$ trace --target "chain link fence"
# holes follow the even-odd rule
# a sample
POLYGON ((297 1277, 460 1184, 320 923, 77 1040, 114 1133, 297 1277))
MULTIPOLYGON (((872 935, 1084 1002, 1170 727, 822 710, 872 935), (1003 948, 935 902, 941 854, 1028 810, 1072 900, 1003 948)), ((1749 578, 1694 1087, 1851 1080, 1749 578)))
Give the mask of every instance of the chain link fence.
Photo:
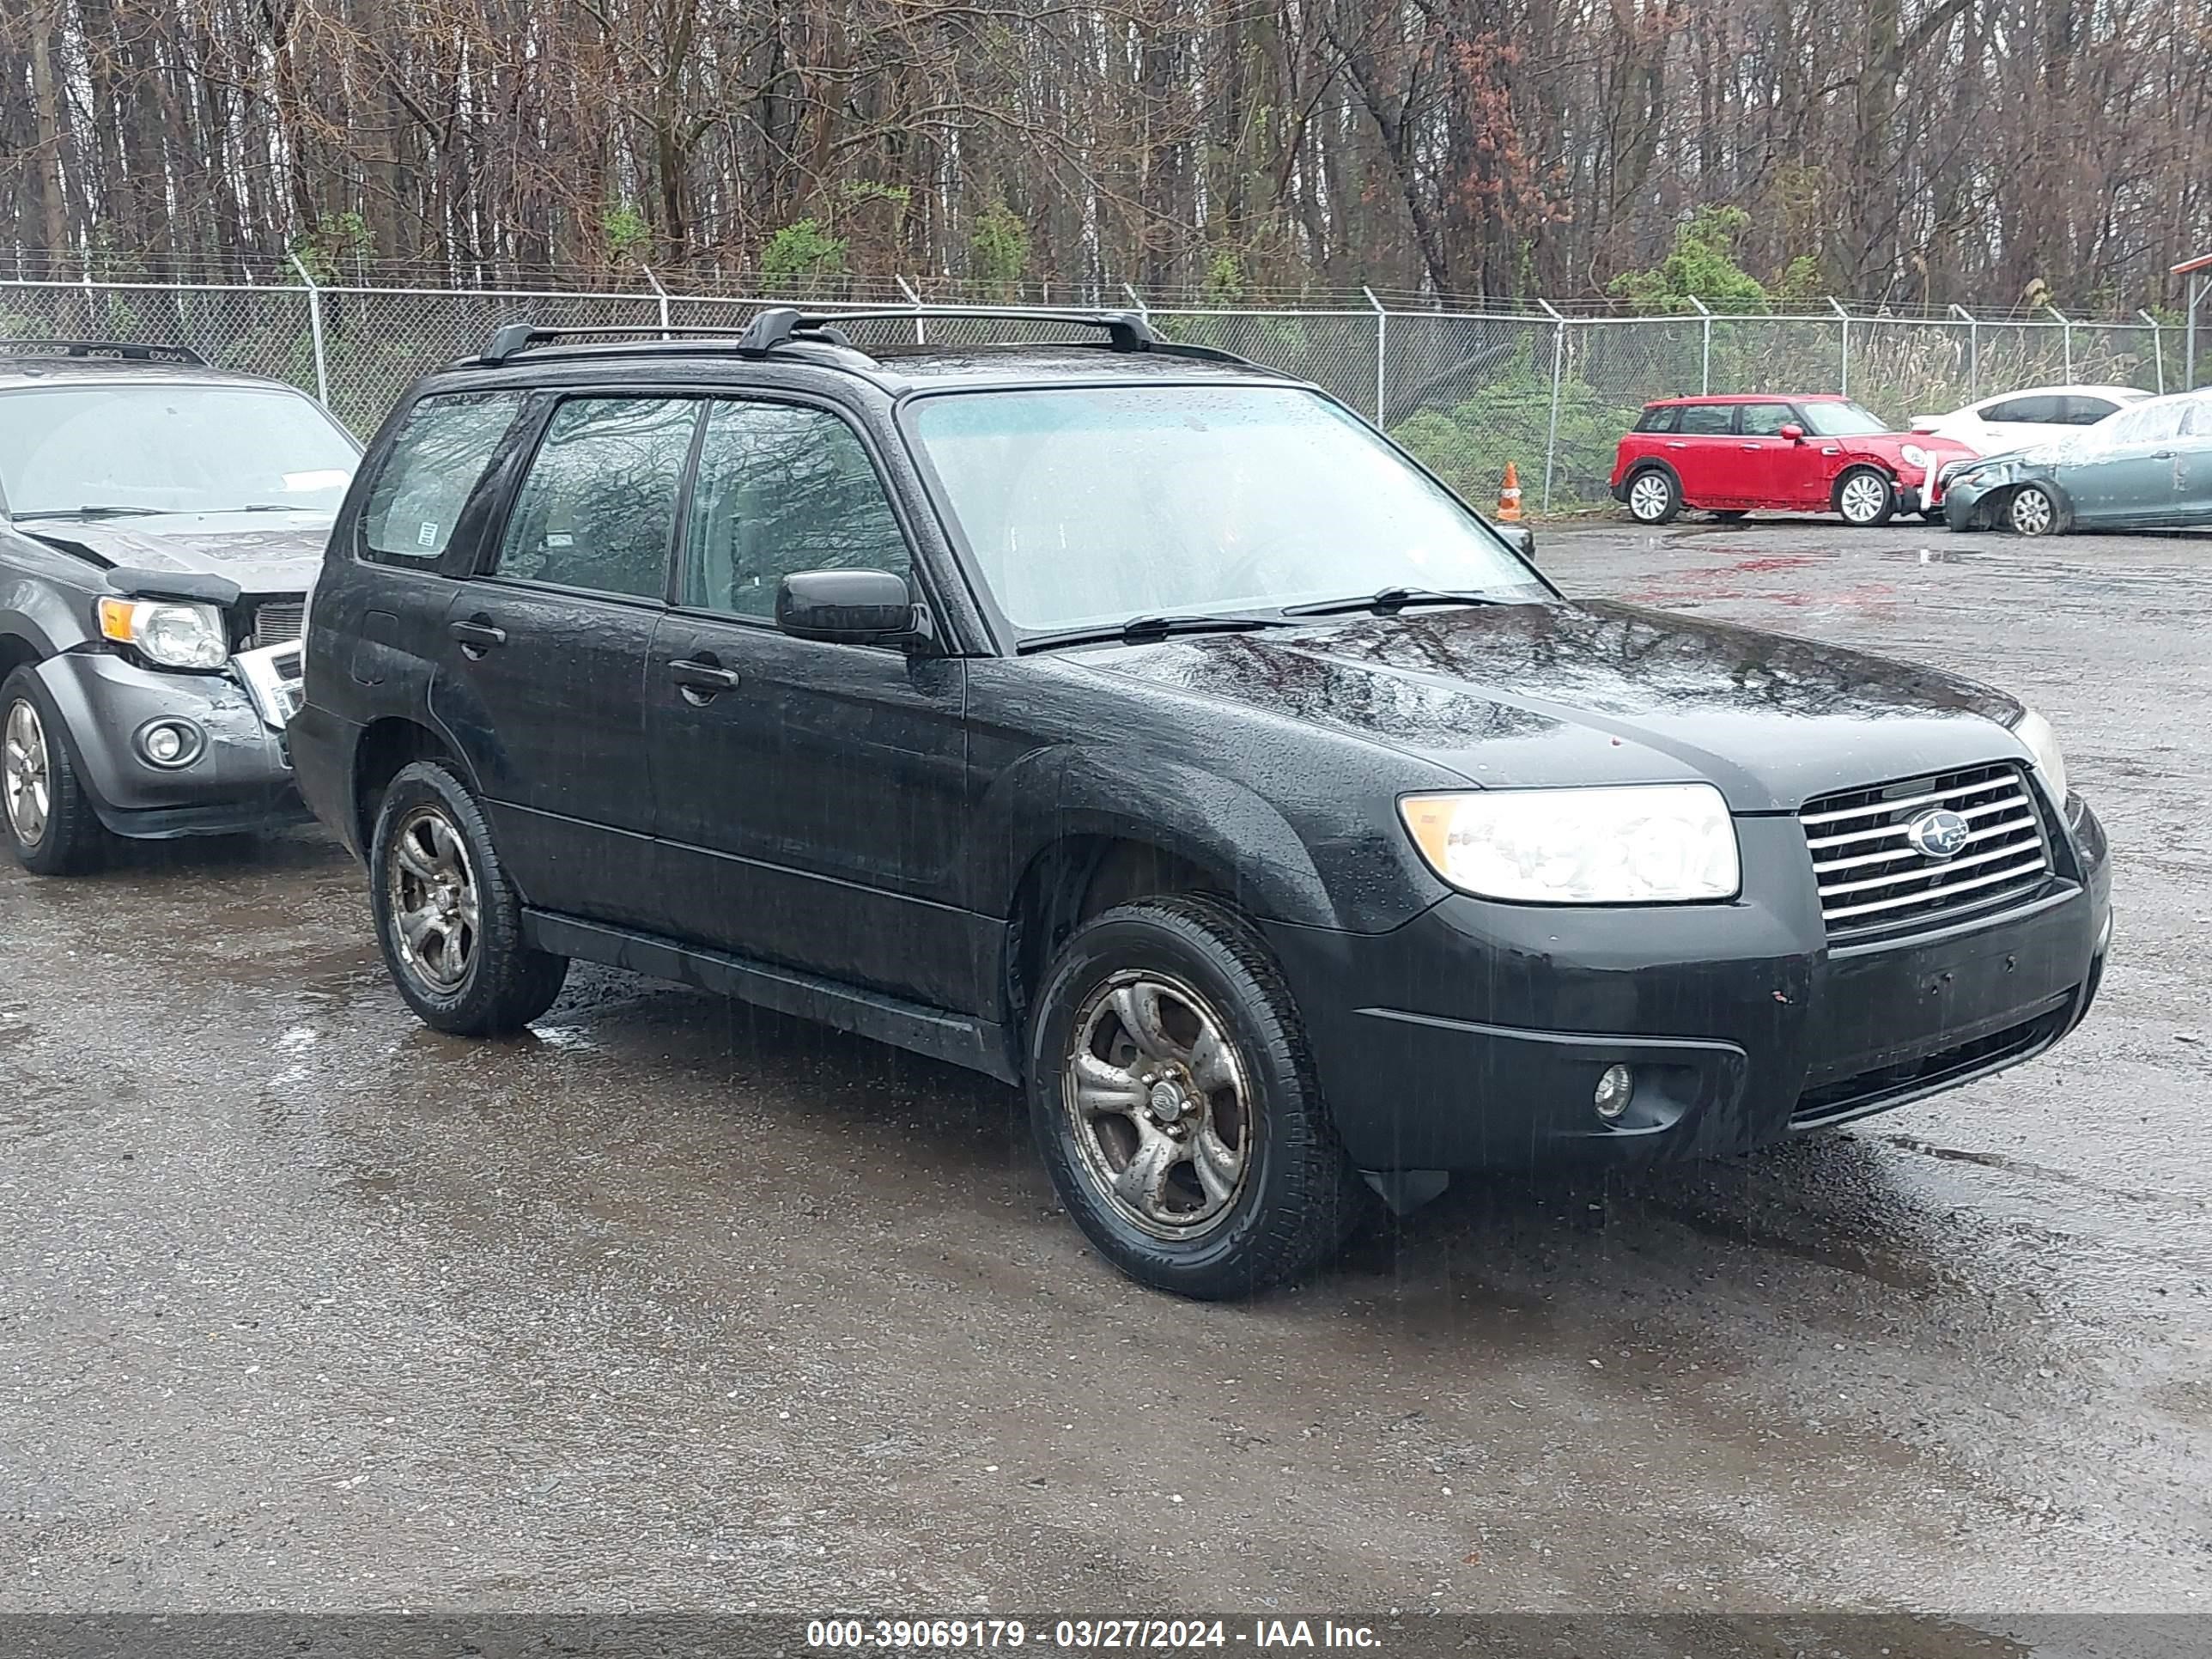
MULTIPOLYGON (((1370 297, 1366 309, 1237 308, 1151 310, 1145 314, 1164 337, 1231 351, 1312 381, 1379 422, 1473 501, 1493 499, 1509 463, 1545 511, 1602 501, 1617 441, 1649 398, 1692 393, 1844 392, 1898 424, 2021 386, 2061 383, 2112 384, 2161 392, 2183 384, 2181 330, 2149 318, 2080 320, 2046 308, 2033 315, 1977 316, 1960 307, 1922 315, 1853 309, 1833 301, 1801 315, 1730 315, 1692 309, 1659 317, 1535 308, 1483 311, 1406 308, 1370 297)), ((187 344, 219 366, 281 379, 319 394, 346 424, 365 435, 419 374, 477 350, 504 322, 649 332, 660 327, 738 329, 762 304, 814 302, 804 296, 485 290, 298 284, 200 286, 0 280, 0 337, 145 340, 187 344)), ((1065 327, 1012 318, 915 316, 855 320, 851 331, 862 346, 1068 338, 1065 327)), ((852 309, 850 296, 822 302, 823 310, 852 309)))

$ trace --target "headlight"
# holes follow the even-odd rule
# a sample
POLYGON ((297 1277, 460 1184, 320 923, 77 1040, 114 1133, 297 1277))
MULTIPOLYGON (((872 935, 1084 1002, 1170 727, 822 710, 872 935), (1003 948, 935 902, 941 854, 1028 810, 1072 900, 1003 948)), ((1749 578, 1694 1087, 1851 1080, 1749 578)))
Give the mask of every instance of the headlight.
POLYGON ((205 670, 222 667, 229 656, 228 632, 222 613, 211 605, 182 601, 143 600, 102 597, 97 604, 101 634, 105 638, 132 646, 150 661, 168 667, 205 670))
POLYGON ((2036 770, 2042 774, 2054 799, 2063 804, 2068 797, 2069 785, 2063 757, 2053 727, 2033 708, 2027 708, 2011 729, 2030 750, 2036 770))
POLYGON ((1900 451, 1901 459, 1907 465, 1918 468, 1925 469, 1929 464, 1930 459, 1929 452, 1918 446, 1908 443, 1902 446, 1900 451))
POLYGON ((1727 899, 1740 890, 1738 843, 1726 804, 1717 788, 1698 784, 1508 790, 1407 797, 1399 803, 1406 826, 1431 868, 1455 888, 1487 898, 1534 902, 1632 903, 1727 899))

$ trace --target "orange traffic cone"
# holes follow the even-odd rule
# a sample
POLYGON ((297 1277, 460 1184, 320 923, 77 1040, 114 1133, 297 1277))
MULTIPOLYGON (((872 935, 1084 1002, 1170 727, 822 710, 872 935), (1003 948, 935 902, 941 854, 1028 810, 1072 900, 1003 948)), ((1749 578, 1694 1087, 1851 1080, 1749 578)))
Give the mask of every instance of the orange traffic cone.
POLYGON ((1506 466, 1500 495, 1497 516, 1502 522, 1519 522, 1522 517, 1521 503, 1522 490, 1519 484, 1516 463, 1509 460, 1506 466))

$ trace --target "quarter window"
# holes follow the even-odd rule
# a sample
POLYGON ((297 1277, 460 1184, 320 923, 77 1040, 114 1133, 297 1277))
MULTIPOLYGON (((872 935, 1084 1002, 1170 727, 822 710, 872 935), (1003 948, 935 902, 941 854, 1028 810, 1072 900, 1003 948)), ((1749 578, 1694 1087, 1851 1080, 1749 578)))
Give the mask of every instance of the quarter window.
POLYGON ((508 520, 495 569, 503 576, 612 594, 658 599, 664 592, 679 483, 702 406, 692 399, 578 398, 564 402, 554 413, 508 520))
POLYGON ((1678 410, 1674 404, 1646 408, 1636 429, 1643 433, 1671 433, 1676 429, 1678 410))
POLYGON ((372 557, 384 560, 432 561, 445 553, 459 516, 525 400, 519 392, 497 392, 439 395, 422 398, 407 413, 368 495, 362 518, 362 545, 372 557))
POLYGON ((2067 396, 2063 400, 2063 417, 2065 423, 2081 426, 2094 425, 2116 412, 2119 406, 2117 403, 2103 398, 2078 394, 2067 396))
POLYGON ((848 423, 826 410, 793 404, 726 401, 713 404, 702 441, 686 535, 684 596, 688 605, 736 615, 772 618, 778 583, 793 573, 825 568, 884 569, 910 578, 910 553, 869 453, 848 423))
POLYGON ((1685 435, 1723 435, 1730 432, 1735 411, 1734 405, 1689 404, 1681 406, 1679 431, 1685 435))

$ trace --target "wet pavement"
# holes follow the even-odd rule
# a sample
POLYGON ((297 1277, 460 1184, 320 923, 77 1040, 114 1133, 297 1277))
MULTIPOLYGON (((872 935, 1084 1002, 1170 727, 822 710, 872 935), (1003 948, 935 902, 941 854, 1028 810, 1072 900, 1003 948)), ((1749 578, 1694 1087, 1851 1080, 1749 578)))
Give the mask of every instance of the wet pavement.
POLYGON ((1999 682, 2045 709, 2113 837, 2119 942, 2098 1011, 2054 1055, 1956 1093, 1756 1158, 1652 1177, 1462 1188, 1309 1287, 1246 1307, 1192 1307, 1135 1289, 1099 1263, 1055 1207, 1010 1092, 964 1074, 678 988, 583 969, 533 1036, 492 1045, 438 1037, 406 1015, 374 957, 359 873, 319 836, 150 850, 79 883, 0 879, 0 1609, 606 1607, 956 1612, 1551 1608, 2212 1609, 2212 539, 1950 538, 1938 528, 1687 525, 1547 529, 1543 556, 1562 585, 1890 651, 1999 682))

